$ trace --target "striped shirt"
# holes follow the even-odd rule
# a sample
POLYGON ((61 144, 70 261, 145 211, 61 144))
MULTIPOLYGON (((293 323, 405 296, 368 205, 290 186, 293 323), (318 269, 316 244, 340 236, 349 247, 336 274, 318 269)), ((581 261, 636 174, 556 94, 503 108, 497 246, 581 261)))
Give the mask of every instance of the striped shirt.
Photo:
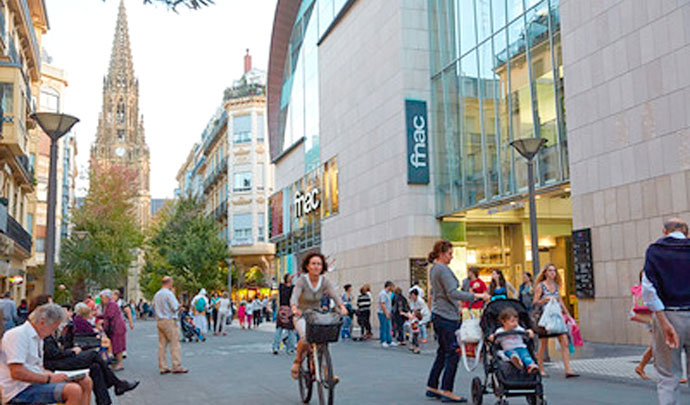
POLYGON ((372 298, 370 293, 368 291, 367 293, 361 294, 358 296, 357 301, 357 309, 361 311, 370 310, 372 298))

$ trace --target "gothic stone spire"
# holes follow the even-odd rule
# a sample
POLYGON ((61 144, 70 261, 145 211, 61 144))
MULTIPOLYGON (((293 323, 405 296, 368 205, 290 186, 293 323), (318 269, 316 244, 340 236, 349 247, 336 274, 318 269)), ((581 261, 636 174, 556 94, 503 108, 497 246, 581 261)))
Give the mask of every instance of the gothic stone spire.
POLYGON ((134 79, 134 74, 133 65, 128 28, 126 11, 124 3, 124 0, 121 0, 120 4, 112 50, 107 80, 112 83, 114 81, 126 81, 131 84, 134 79))

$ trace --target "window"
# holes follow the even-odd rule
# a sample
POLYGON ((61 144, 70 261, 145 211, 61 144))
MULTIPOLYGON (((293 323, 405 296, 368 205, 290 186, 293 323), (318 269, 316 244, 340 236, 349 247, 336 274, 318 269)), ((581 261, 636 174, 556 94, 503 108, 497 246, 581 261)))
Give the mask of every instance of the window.
POLYGON ((263 213, 259 213, 257 217, 257 226, 258 228, 257 233, 257 237, 258 241, 262 242, 265 241, 264 228, 265 219, 265 214, 263 213))
POLYGON ((119 141, 124 141, 125 137, 125 130, 123 129, 118 129, 117 132, 117 137, 119 141))
POLYGON ((235 143, 246 143, 251 141, 251 115, 243 115, 234 117, 233 122, 233 138, 235 143))
POLYGON ((36 247, 36 252, 44 252, 45 250, 45 238, 37 238, 36 240, 36 244, 35 249, 36 247))
POLYGON ((248 171, 244 172, 234 173, 234 184, 233 191, 247 191, 251 190, 251 183, 252 177, 251 172, 248 171))
POLYGON ((33 232, 33 215, 34 214, 31 213, 27 214, 27 225, 26 229, 30 236, 33 232))
POLYGON ((40 99, 40 105, 42 111, 55 112, 59 112, 59 93, 55 89, 49 88, 45 88, 41 90, 40 99))
POLYGON ((257 141, 263 141, 264 139, 264 115, 262 114, 258 114, 257 117, 257 141))
POLYGON ((117 109, 116 120, 118 124, 123 124, 125 121, 125 108, 124 103, 120 102, 117 107, 117 109))
POLYGON ((13 83, 0 83, 0 88, 1 94, 0 94, 3 114, 13 113, 13 83))
POLYGON ((233 216, 233 236, 232 245, 246 245, 252 243, 252 214, 238 214, 233 216))

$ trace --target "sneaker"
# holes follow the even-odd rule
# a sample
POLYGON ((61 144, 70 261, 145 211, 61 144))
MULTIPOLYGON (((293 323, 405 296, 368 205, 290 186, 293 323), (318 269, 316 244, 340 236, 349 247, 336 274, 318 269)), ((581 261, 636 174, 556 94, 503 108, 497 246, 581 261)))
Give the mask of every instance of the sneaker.
POLYGON ((384 348, 388 348, 389 346, 389 344, 385 342, 384 342, 380 344, 382 345, 381 346, 384 348))
POLYGON ((397 347, 399 344, 398 343, 394 341, 395 342, 392 342, 391 341, 390 346, 395 347, 397 347))

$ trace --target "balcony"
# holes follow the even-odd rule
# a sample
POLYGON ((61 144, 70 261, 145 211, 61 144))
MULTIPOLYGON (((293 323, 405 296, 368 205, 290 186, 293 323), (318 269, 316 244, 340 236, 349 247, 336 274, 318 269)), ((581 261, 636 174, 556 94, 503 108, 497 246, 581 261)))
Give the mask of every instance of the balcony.
POLYGON ((28 2, 27 0, 10 0, 7 3, 12 13, 17 17, 21 18, 20 23, 15 25, 19 35, 19 39, 22 48, 26 50, 24 53, 29 70, 34 80, 39 80, 40 76, 40 50, 36 34, 36 29, 34 25, 28 2))
POLYGON ((204 193, 207 193, 210 188, 215 184, 216 184, 218 180, 222 178, 222 175, 227 175, 227 171, 228 161, 227 157, 224 157, 221 161, 210 173, 206 178, 203 183, 203 187, 204 193))
POLYGON ((24 74, 19 66, 0 66, 0 100, 2 100, 3 117, 2 122, 2 139, 0 139, 0 144, 8 148, 15 155, 25 155, 27 151, 27 143, 28 139, 27 126, 27 119, 32 107, 30 97, 30 86, 24 74))
POLYGON ((31 255, 32 245, 32 236, 25 230, 21 224, 8 214, 7 200, 3 198, 4 199, 0 199, 0 232, 10 238, 15 242, 15 246, 21 248, 20 252, 27 258, 31 255))

